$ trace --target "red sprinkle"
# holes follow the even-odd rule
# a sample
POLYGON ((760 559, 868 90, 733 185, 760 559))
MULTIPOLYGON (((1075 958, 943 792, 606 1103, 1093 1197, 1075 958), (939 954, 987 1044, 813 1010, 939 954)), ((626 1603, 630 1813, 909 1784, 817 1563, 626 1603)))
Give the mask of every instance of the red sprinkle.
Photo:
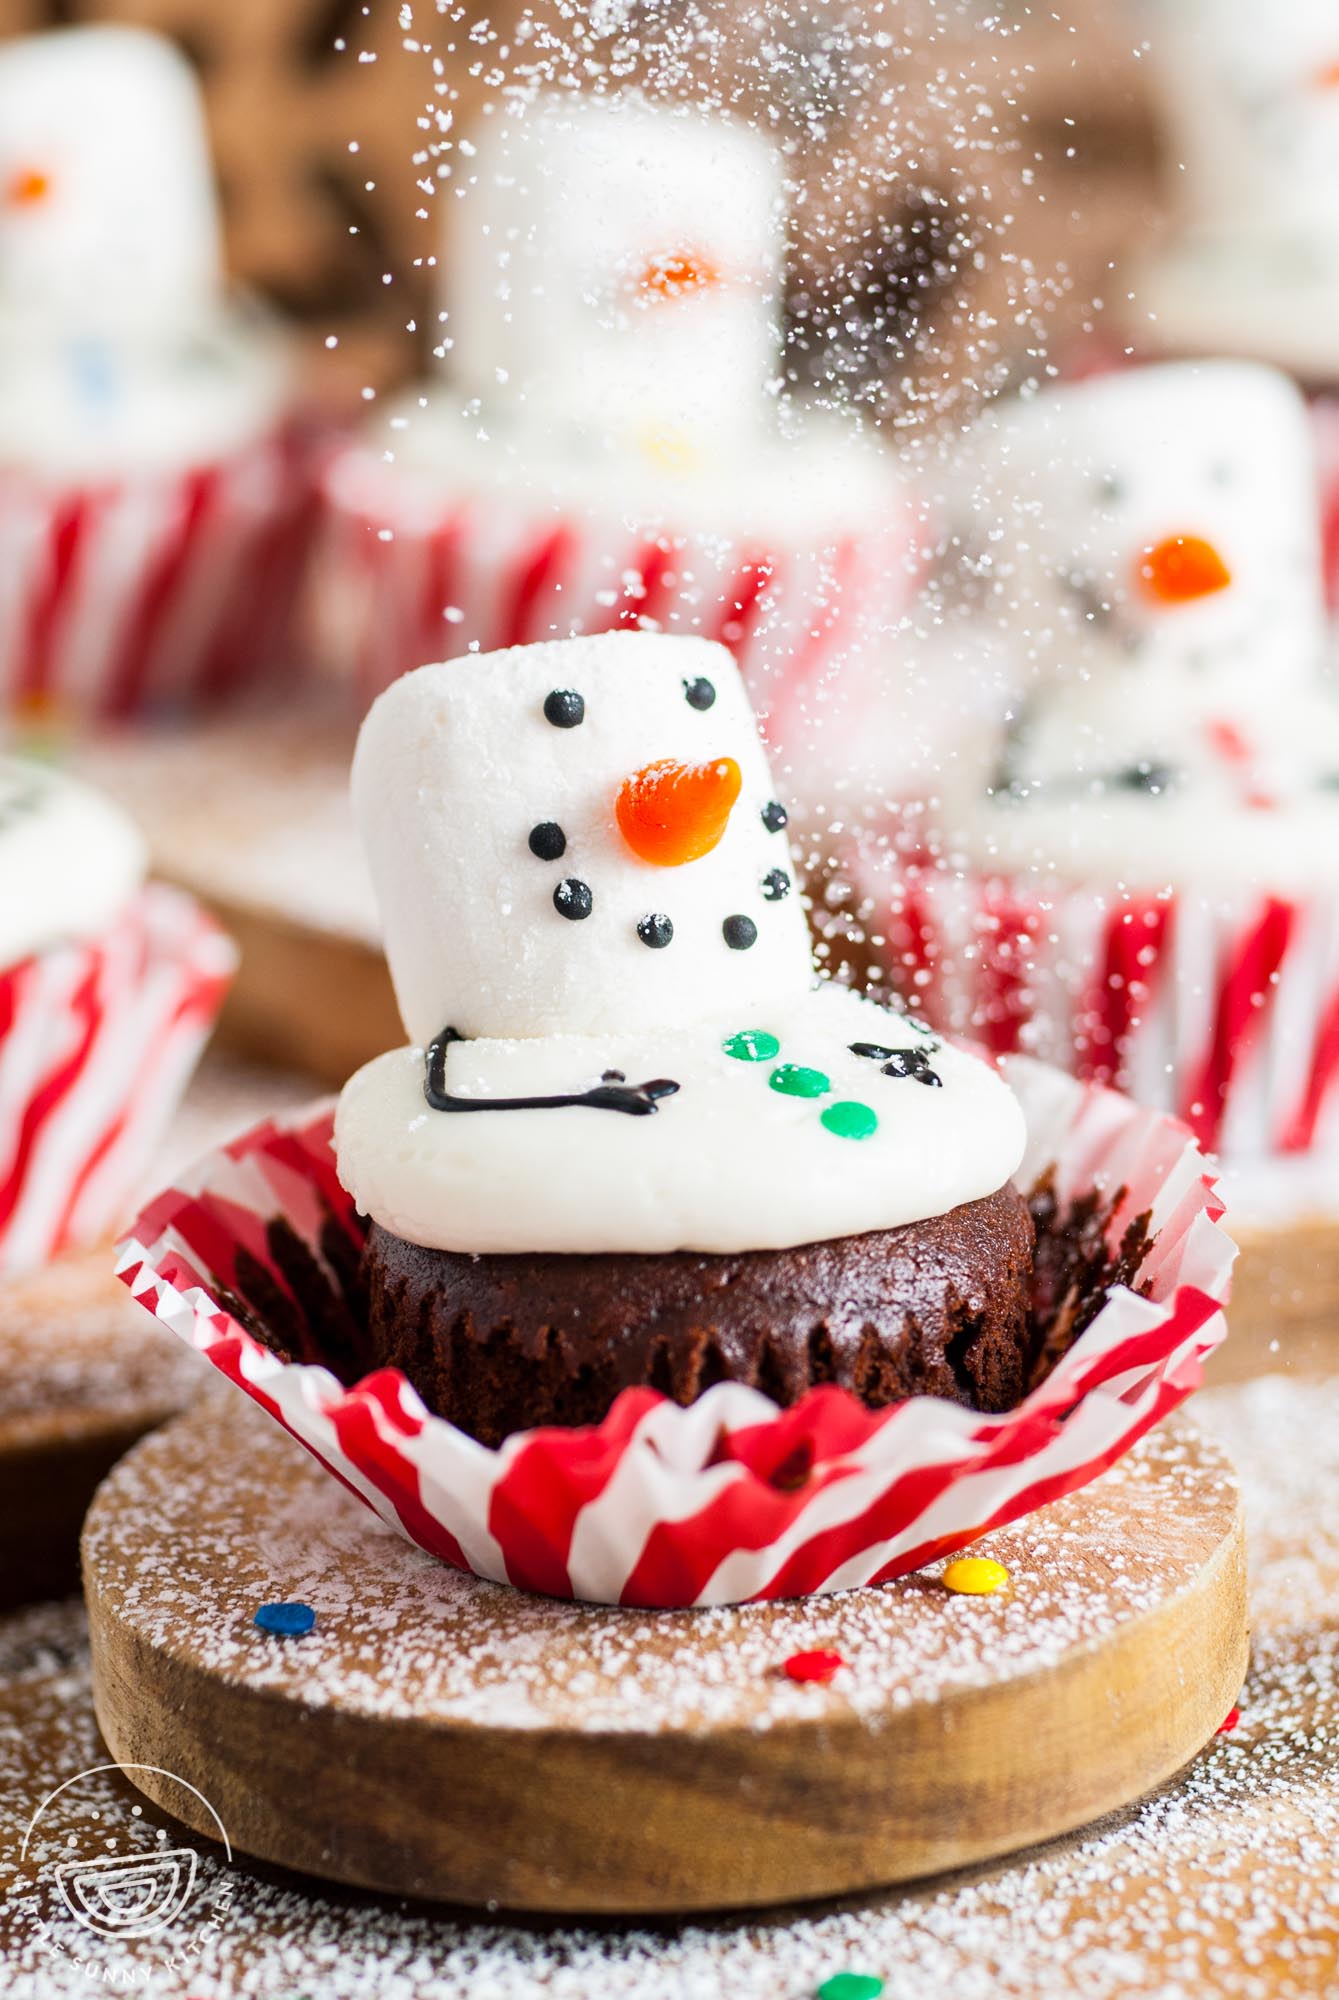
POLYGON ((821 1649, 796 1653, 784 1661, 783 1672, 793 1682, 827 1684, 846 1666, 843 1655, 833 1650, 821 1649))
POLYGON ((1239 1706, 1234 1705, 1229 1711, 1223 1722, 1219 1726, 1217 1733, 1229 1733, 1237 1727, 1240 1719, 1240 1711, 1239 1706))

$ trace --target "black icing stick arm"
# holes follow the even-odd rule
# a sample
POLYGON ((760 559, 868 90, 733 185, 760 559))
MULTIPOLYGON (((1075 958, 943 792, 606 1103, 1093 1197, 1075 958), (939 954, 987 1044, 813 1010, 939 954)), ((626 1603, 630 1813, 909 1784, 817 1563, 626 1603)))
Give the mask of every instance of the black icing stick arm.
POLYGON ((445 1075, 447 1052, 452 1045, 466 1039, 448 1026, 430 1043, 426 1055, 424 1092, 427 1103, 434 1110, 451 1113, 510 1111, 586 1106, 637 1116, 653 1115, 661 1099, 677 1094, 681 1086, 673 1079, 656 1079, 637 1086, 628 1086, 619 1072, 608 1071, 600 1085, 582 1093, 512 1098, 459 1097, 447 1092, 445 1075))

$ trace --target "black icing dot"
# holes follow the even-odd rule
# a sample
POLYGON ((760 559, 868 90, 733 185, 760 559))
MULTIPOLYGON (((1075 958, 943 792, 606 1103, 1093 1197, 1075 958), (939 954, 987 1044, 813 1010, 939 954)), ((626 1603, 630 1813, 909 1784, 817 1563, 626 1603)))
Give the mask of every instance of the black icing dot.
POLYGON ((778 868, 768 872, 763 879, 762 890, 766 900, 774 902, 783 899, 789 892, 791 885, 790 877, 785 871, 778 868))
POLYGON ((542 822, 533 827, 528 838, 529 850, 538 858, 545 861, 553 861, 562 857, 566 849, 566 837, 561 827, 555 822, 542 822))
POLYGON ((544 717, 552 726, 565 729, 576 727, 584 720, 585 706, 583 697, 574 691, 555 689, 546 696, 543 706, 544 717))
POLYGON ((736 914, 726 918, 721 928, 726 945, 733 950, 748 950, 757 940, 757 927, 751 919, 743 915, 736 914))
POLYGON ((662 949, 671 943, 674 933, 673 922, 665 913, 649 913, 637 923, 637 934, 643 943, 653 949, 662 949))
POLYGON ((716 699, 716 688, 707 678, 700 677, 684 682, 685 697, 690 707, 704 712, 712 707, 716 699))
POLYGON ((761 809, 761 819, 766 830, 773 833, 782 831, 788 825, 788 812, 778 801, 770 801, 761 809))
POLYGON ((554 905, 560 915, 574 921, 585 919, 591 914, 593 906, 592 892, 588 884, 576 878, 565 878, 556 888, 553 895, 554 905))

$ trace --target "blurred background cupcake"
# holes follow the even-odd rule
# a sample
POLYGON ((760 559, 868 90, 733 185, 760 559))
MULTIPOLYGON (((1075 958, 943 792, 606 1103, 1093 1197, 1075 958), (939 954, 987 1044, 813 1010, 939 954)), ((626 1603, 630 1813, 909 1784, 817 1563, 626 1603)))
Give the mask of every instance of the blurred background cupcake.
POLYGON ((304 552, 306 508, 290 354, 275 322, 254 304, 233 300, 225 286, 212 174, 197 86, 185 60, 167 41, 130 27, 95 26, 24 38, 0 46, 0 531, 6 558, 0 596, 0 704, 19 723, 179 710, 292 666, 291 615, 304 552))
POLYGON ((362 701, 420 662, 555 637, 637 628, 723 640, 740 660, 774 746, 797 751, 802 710, 844 660, 854 673, 905 611, 921 557, 914 501, 888 453, 786 390, 782 314, 787 216, 783 163, 769 142, 739 120, 624 93, 610 97, 551 91, 475 124, 449 190, 442 258, 440 377, 397 400, 364 440, 335 458, 325 483, 330 528, 314 591, 327 654, 356 681, 362 701))

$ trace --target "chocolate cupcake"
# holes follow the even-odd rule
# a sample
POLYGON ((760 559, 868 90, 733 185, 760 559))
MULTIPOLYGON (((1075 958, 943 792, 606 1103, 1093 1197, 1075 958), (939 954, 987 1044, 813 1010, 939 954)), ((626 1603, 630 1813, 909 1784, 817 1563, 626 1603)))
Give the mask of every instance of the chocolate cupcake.
POLYGON ((354 768, 354 798, 377 889, 396 992, 413 1045, 371 1062, 344 1088, 335 1125, 340 1176, 372 1223, 364 1265, 375 1359, 403 1370, 430 1407, 488 1443, 533 1425, 596 1423, 625 1387, 646 1386, 686 1403, 722 1379, 750 1384, 785 1405, 820 1383, 837 1383, 873 1407, 926 1392, 991 1412, 1011 1407, 1027 1387, 1032 1223, 1011 1178, 1024 1148, 1023 1114, 995 1071, 906 1018, 815 978, 784 830, 739 676, 723 648, 638 634, 540 645, 423 668, 383 694, 364 724, 354 768))

